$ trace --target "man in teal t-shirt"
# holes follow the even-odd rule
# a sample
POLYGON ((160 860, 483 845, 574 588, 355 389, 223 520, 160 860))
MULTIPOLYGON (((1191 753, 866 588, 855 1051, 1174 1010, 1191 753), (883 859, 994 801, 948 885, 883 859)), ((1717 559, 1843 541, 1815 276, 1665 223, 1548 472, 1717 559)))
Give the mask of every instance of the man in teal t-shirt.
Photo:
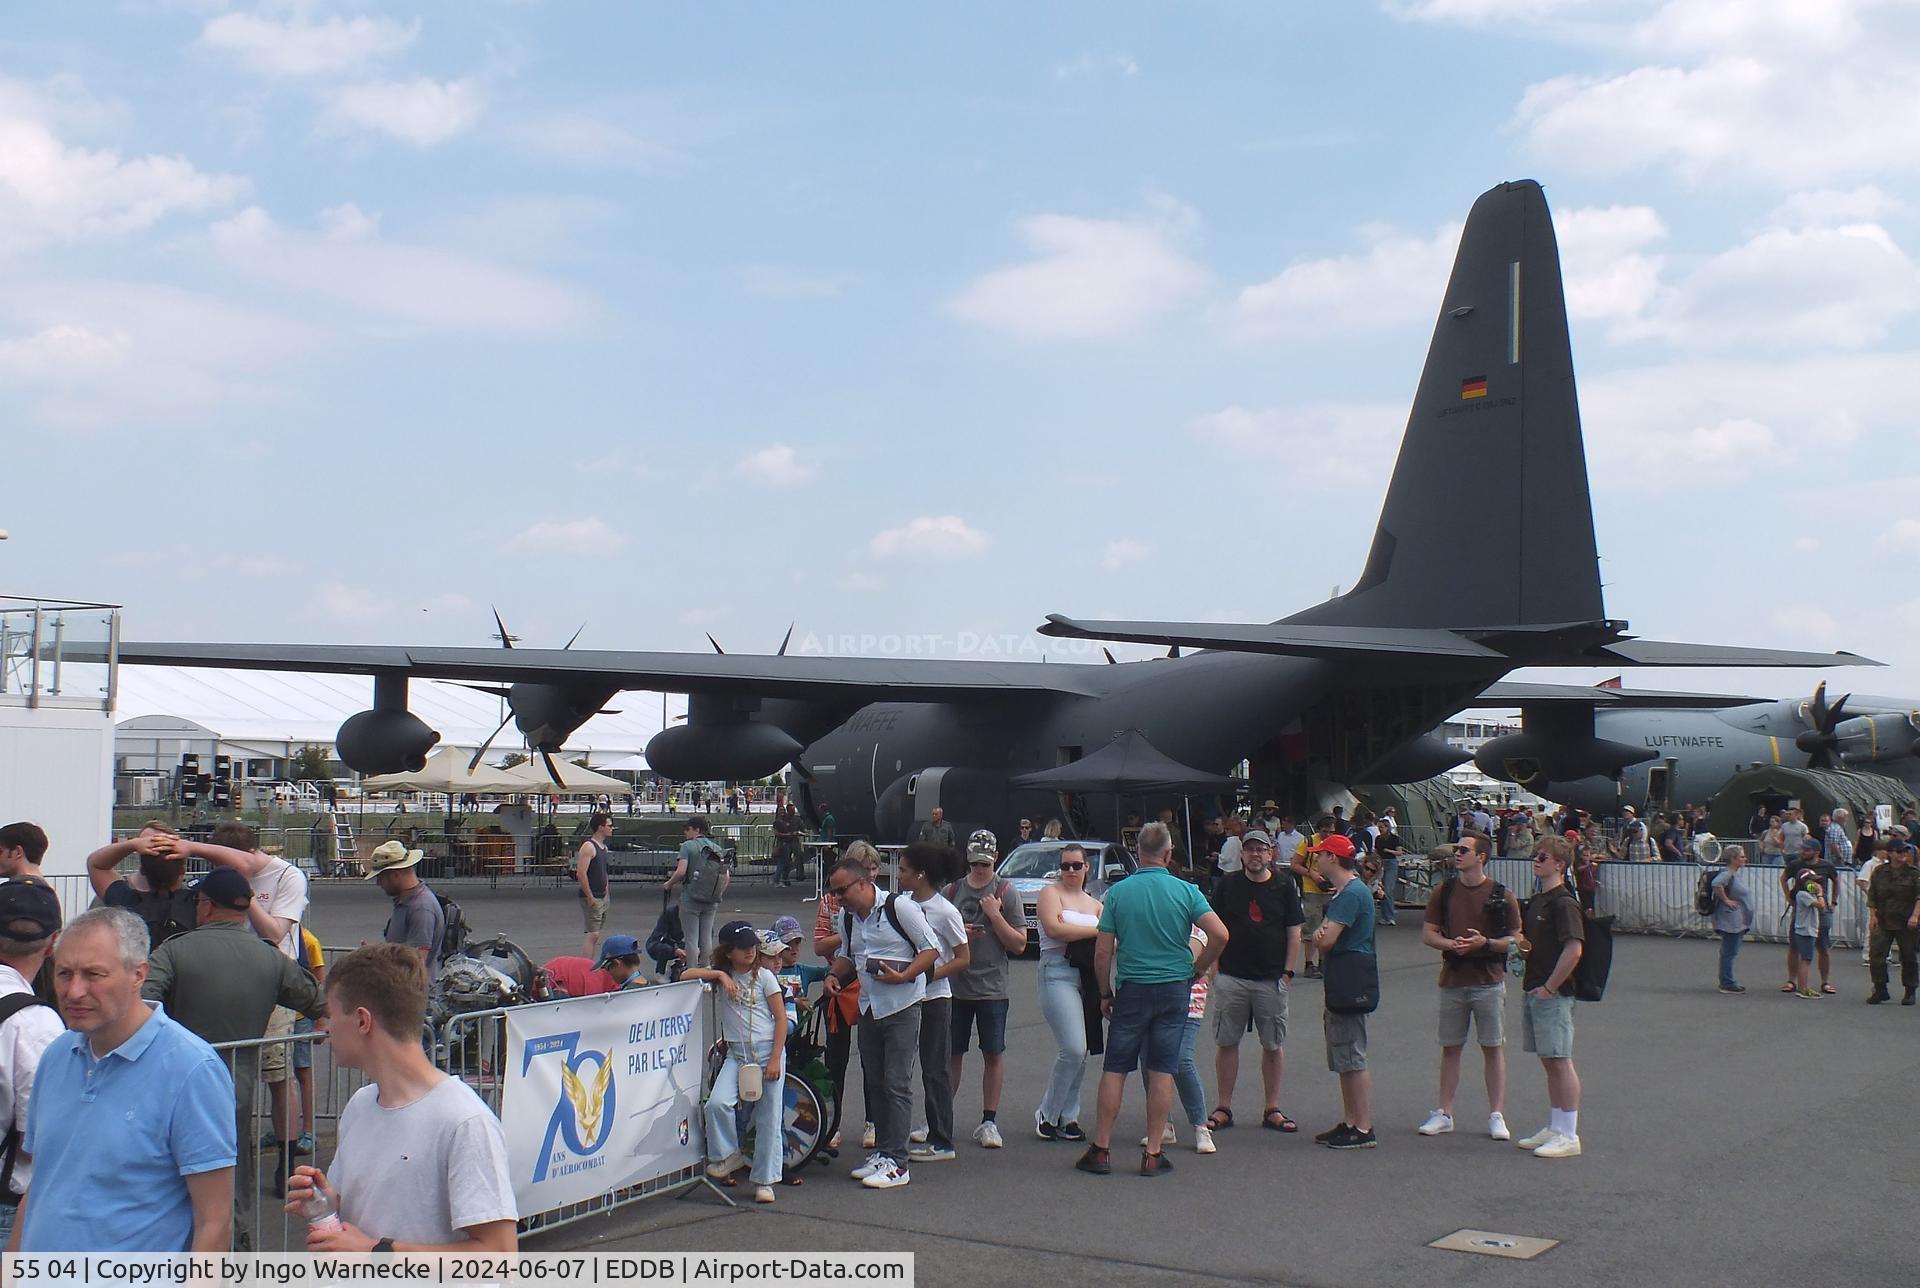
MULTIPOLYGON (((1375 957, 1375 909, 1370 890, 1357 873, 1358 855, 1351 839, 1336 834, 1322 838, 1306 852, 1321 879, 1333 892, 1315 937, 1326 963, 1322 975, 1331 984, 1341 973, 1330 959, 1354 956, 1375 957)), ((1325 1011, 1323 1023, 1330 1071, 1339 1074, 1344 1116, 1337 1126, 1315 1136, 1320 1143, 1335 1149, 1373 1148, 1377 1142, 1371 1119, 1371 1088, 1367 1062, 1367 1013, 1325 1011)))
POLYGON ((1099 1091, 1096 1127, 1088 1149, 1075 1166, 1100 1175, 1111 1172, 1110 1139, 1123 1099, 1126 1079, 1143 1060, 1147 1079, 1147 1151, 1142 1158, 1141 1175, 1158 1176, 1172 1169, 1160 1150, 1189 1002, 1189 983, 1209 969, 1227 943, 1226 928, 1198 888, 1167 871, 1173 845, 1169 828, 1157 821, 1140 830, 1138 871, 1112 887, 1103 905, 1095 954, 1095 977, 1101 982, 1103 1011, 1110 1021, 1099 1091), (1197 925, 1206 933, 1207 943, 1196 961, 1190 950, 1191 931, 1197 925))

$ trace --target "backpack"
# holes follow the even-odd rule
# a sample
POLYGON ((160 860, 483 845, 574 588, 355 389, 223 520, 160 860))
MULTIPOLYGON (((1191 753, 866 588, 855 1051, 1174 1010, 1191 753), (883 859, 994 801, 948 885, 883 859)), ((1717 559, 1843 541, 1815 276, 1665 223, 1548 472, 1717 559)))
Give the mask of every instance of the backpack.
MULTIPOLYGON (((884 915, 897 934, 911 946, 913 941, 906 933, 895 907, 896 901, 904 896, 902 892, 895 892, 887 895, 882 904, 884 915)), ((853 914, 843 906, 842 950, 851 960, 852 952, 852 938, 853 914)))
POLYGON ((1583 908, 1583 951, 1572 977, 1575 999, 1584 1002, 1598 1002, 1602 1000, 1608 980, 1613 952, 1613 916, 1597 917, 1586 914, 1583 908))
POLYGON ((1715 906, 1718 901, 1713 886, 1714 881, 1720 869, 1709 867, 1703 867, 1697 879, 1693 899, 1694 910, 1701 918, 1711 918, 1715 910, 1715 906))
POLYGON ((696 903, 717 904, 722 896, 722 887, 726 872, 725 852, 710 838, 701 838, 703 843, 697 858, 689 862, 683 893, 685 898, 696 903))
POLYGON ((469 937, 470 931, 463 912, 458 903, 441 895, 430 887, 430 891, 438 902, 444 918, 443 932, 436 960, 441 961, 464 950, 469 937))
MULTIPOLYGON (((1497 933, 1488 937, 1493 938, 1503 934, 1511 934, 1516 928, 1512 923, 1512 911, 1513 905, 1509 903, 1510 891, 1496 879, 1487 900, 1487 908, 1498 906, 1501 910, 1502 925, 1497 928, 1497 933)), ((1450 876, 1443 884, 1441 893, 1442 931, 1447 934, 1451 928, 1445 924, 1450 905, 1451 896, 1458 883, 1458 876, 1450 876)))
MULTIPOLYGON (((24 1135, 18 1128, 9 1123, 0 1151, 4 1156, 4 1162, 0 1164, 0 1203, 9 1206, 17 1204, 18 1200, 11 1192, 11 1181, 24 1135)), ((0 999, 0 1026, 30 1006, 46 1006, 57 1011, 52 1005, 30 992, 17 992, 0 999)))

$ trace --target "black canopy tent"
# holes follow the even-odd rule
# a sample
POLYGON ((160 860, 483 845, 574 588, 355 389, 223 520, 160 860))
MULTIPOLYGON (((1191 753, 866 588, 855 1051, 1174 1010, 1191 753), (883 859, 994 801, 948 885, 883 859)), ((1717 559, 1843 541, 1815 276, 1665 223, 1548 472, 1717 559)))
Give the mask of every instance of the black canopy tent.
MULTIPOLYGON (((1240 780, 1183 765, 1155 748, 1141 730, 1132 729, 1121 732, 1106 746, 1066 765, 1020 775, 1010 780, 1013 788, 1068 793, 1112 793, 1115 801, 1115 841, 1120 839, 1120 797, 1153 793, 1177 793, 1188 799, 1194 794, 1234 793, 1240 780)), ((1191 847, 1190 810, 1186 826, 1191 847)))

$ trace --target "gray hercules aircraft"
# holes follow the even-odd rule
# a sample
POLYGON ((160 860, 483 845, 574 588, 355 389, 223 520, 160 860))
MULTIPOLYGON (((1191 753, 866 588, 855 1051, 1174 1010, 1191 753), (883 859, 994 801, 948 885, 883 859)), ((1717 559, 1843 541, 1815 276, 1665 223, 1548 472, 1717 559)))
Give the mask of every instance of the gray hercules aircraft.
MULTIPOLYGON (((1858 769, 1893 777, 1920 791, 1920 701, 1847 695, 1829 702, 1824 681, 1809 699, 1697 698, 1656 711, 1623 709, 1600 704, 1592 719, 1595 735, 1637 750, 1639 762, 1623 768, 1617 778, 1601 775, 1549 784, 1542 793, 1602 816, 1614 815, 1621 803, 1643 810, 1687 803, 1706 803, 1735 772, 1756 766, 1778 765, 1812 769, 1858 769)), ((1541 791, 1527 775, 1538 771, 1526 758, 1503 755, 1497 739, 1480 750, 1474 761, 1483 773, 1541 791)), ((1567 697, 1562 709, 1572 709, 1575 699, 1567 697)))
MULTIPOLYGON (((1618 773, 1643 751, 1595 736, 1592 693, 1498 684, 1512 669, 1530 666, 1841 666, 1863 661, 1853 656, 1654 642, 1633 637, 1604 610, 1557 247, 1546 199, 1536 182, 1500 184, 1476 200, 1465 226, 1370 553, 1351 591, 1273 623, 1240 625, 1163 621, 1082 621, 1051 615, 1039 631, 1050 636, 1142 642, 1200 651, 1115 665, 566 650, 128 643, 123 662, 372 674, 374 707, 348 718, 336 738, 341 759, 366 774, 419 766, 439 735, 406 709, 411 677, 505 684, 517 726, 532 749, 549 755, 621 689, 660 689, 689 695, 689 719, 652 739, 646 755, 657 773, 679 780, 747 779, 792 766, 801 808, 815 817, 828 802, 843 832, 895 839, 938 804, 960 824, 1007 831, 1021 813, 1060 814, 1081 831, 1117 814, 1113 796, 1062 798, 1014 788, 1013 777, 1073 761, 1133 729, 1182 765, 1221 774, 1248 760, 1254 790, 1304 808, 1317 784, 1415 781, 1458 759, 1429 731, 1463 706, 1526 703, 1554 713, 1550 738, 1525 732, 1505 751, 1557 782, 1618 773), (1488 474, 1521 481, 1510 504, 1475 501, 1488 474)), ((1274 557, 1312 557, 1311 544, 1300 543, 1274 557)))

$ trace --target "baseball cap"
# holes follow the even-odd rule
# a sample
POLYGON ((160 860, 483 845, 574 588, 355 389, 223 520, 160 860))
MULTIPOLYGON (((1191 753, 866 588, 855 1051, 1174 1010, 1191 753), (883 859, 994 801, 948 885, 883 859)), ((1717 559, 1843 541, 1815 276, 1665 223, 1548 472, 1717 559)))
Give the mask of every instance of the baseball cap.
POLYGON ((760 934, 758 952, 763 956, 781 956, 787 949, 788 943, 772 930, 760 934))
POLYGON ((402 841, 390 840, 375 848, 369 856, 367 879, 371 880, 384 871, 409 868, 419 863, 423 857, 423 851, 416 849, 408 849, 402 841))
POLYGON ((1799 848, 1804 851, 1818 852, 1822 848, 1821 842, 1811 837, 1803 838, 1799 848))
POLYGON ((252 901, 252 891, 247 879, 234 869, 225 867, 215 867, 186 886, 187 891, 197 896, 204 896, 216 906, 232 910, 244 910, 252 901))
POLYGON ((1330 835, 1317 844, 1309 847, 1308 853, 1328 853, 1339 859, 1352 858, 1357 851, 1351 839, 1340 835, 1330 835))
POLYGON ((9 928, 16 923, 29 923, 45 935, 52 935, 61 929, 62 919, 59 901, 51 887, 43 883, 16 879, 0 883, 0 928, 9 928))
POLYGON ((967 844, 967 858, 969 863, 993 863, 998 857, 997 837, 988 829, 978 829, 969 836, 967 844))
POLYGON ((633 935, 614 935, 603 939, 597 964, 603 965, 607 962, 618 959, 640 956, 641 951, 640 944, 633 935))
POLYGON ((719 947, 730 949, 744 949, 757 948, 760 940, 759 932, 747 921, 732 921, 722 926, 717 933, 716 942, 719 947))
POLYGON ((804 932, 798 920, 791 916, 782 915, 772 923, 771 932, 779 938, 783 944, 805 939, 804 932))
POLYGON ((1243 848, 1248 845, 1255 845, 1270 849, 1273 845, 1272 839, 1263 829, 1251 829, 1244 833, 1241 839, 1243 848))

